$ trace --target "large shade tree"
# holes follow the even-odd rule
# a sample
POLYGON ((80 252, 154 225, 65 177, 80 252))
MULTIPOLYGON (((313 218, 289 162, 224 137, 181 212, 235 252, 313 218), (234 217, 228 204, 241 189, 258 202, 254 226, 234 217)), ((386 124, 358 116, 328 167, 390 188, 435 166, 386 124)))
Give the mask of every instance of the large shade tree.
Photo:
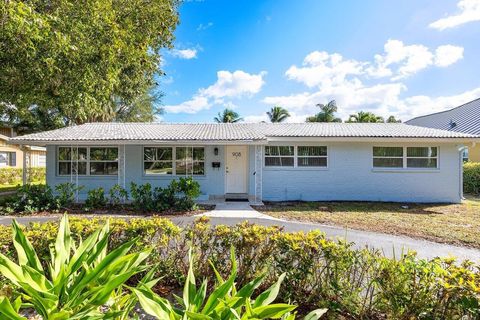
POLYGON ((320 112, 313 116, 307 117, 306 122, 342 122, 342 120, 334 115, 338 111, 337 107, 336 102, 335 100, 332 100, 326 104, 319 104, 315 105, 319 108, 320 108, 320 112))
POLYGON ((270 111, 266 112, 267 116, 268 115, 270 122, 275 123, 277 123, 285 121, 290 115, 288 111, 284 108, 280 106, 273 106, 270 111))
POLYGON ((369 123, 380 123, 384 122, 384 119, 380 116, 375 115, 374 113, 370 112, 359 111, 359 112, 350 115, 348 120, 347 122, 369 123))
POLYGON ((218 123, 235 123, 243 120, 238 113, 228 108, 226 108, 215 117, 214 116, 214 121, 218 123))
POLYGON ((147 2, 140 0, 89 0, 78 3, 67 0, 45 0, 17 1, 0 1, 0 119, 14 124, 25 122, 36 113, 55 115, 54 126, 84 123, 90 121, 113 121, 118 120, 139 121, 152 120, 158 110, 155 106, 156 96, 150 94, 150 89, 156 85, 155 76, 163 73, 159 68, 161 60, 160 49, 172 47, 175 29, 179 21, 177 0, 152 0, 147 2))

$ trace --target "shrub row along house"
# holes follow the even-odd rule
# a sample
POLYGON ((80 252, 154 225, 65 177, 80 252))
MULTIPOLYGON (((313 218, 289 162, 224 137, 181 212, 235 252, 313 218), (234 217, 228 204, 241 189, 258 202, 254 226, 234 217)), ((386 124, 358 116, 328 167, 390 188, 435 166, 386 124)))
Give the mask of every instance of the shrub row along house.
POLYGON ((178 176, 192 176, 200 183, 202 195, 199 200, 229 198, 247 198, 251 201, 322 200, 396 201, 401 202, 460 202, 462 198, 462 151, 467 146, 480 141, 480 136, 401 124, 365 123, 294 123, 175 124, 153 123, 90 123, 86 124, 12 138, 11 143, 47 146, 47 183, 52 187, 61 183, 70 182, 86 186, 79 198, 84 197, 89 188, 102 187, 107 190, 117 184, 127 188, 131 182, 163 187, 178 176))

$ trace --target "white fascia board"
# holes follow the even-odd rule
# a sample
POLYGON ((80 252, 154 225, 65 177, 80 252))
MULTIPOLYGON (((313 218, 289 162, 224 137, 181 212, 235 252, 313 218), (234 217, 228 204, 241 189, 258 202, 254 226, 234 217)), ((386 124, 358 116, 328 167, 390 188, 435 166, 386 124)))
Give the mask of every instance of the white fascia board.
POLYGON ((404 137, 406 138, 380 137, 267 137, 268 142, 334 142, 413 142, 424 142, 447 143, 480 143, 480 138, 416 138, 412 138, 404 137))
POLYGON ((17 140, 15 141, 11 141, 10 144, 25 145, 47 146, 48 145, 74 145, 72 146, 83 145, 90 146, 99 145, 103 146, 108 145, 156 145, 154 144, 163 145, 234 145, 265 145, 268 140, 89 140, 91 141, 84 140, 80 141, 76 140, 44 140, 42 141, 38 140, 34 141, 28 140, 17 140))

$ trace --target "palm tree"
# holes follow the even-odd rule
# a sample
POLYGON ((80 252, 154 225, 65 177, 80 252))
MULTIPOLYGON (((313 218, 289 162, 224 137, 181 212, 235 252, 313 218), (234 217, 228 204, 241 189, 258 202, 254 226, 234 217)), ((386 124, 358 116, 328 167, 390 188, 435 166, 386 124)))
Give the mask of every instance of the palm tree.
POLYGON ((355 114, 351 114, 347 122, 369 123, 378 123, 385 122, 383 118, 374 114, 375 113, 369 112, 359 111, 359 112, 355 114))
POLYGON ((320 112, 313 116, 308 117, 305 122, 341 122, 343 121, 339 118, 335 117, 335 112, 337 112, 337 107, 336 102, 334 99, 326 104, 317 104, 316 106, 320 108, 320 112))
POLYGON ((392 115, 391 117, 390 115, 386 122, 389 123, 400 123, 402 122, 399 118, 398 121, 395 117, 395 116, 392 115))
POLYGON ((235 123, 243 120, 238 113, 228 108, 227 108, 222 111, 218 113, 217 117, 214 118, 214 121, 218 123, 235 123))
POLYGON ((290 115, 288 111, 284 108, 280 106, 273 106, 270 111, 266 112, 269 118, 272 123, 277 123, 282 122, 287 119, 290 115))

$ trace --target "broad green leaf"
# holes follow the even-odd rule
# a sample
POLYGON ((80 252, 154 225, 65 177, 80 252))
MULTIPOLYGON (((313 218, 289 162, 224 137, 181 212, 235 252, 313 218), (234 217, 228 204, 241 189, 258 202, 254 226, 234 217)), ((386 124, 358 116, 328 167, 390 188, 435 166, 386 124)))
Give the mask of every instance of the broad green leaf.
POLYGON ((316 309, 305 316, 304 320, 317 320, 323 316, 328 310, 329 309, 316 309))
POLYGON ((271 303, 275 300, 279 292, 281 284, 282 283, 284 279, 286 274, 284 272, 278 279, 276 283, 274 284, 268 289, 259 295, 255 300, 254 305, 253 303, 253 308, 257 308, 257 307, 269 305, 271 303))
POLYGON ((0 311, 1 319, 8 320, 26 320, 26 318, 19 315, 6 297, 0 297, 0 311))
POLYGON ((209 316, 199 313, 188 311, 186 311, 186 316, 187 314, 188 319, 207 320, 213 320, 213 318, 209 316))
POLYGON ((183 291, 183 298, 184 304, 187 310, 190 310, 190 304, 193 303, 196 293, 196 286, 195 279, 193 271, 193 264, 192 249, 190 249, 189 252, 189 268, 186 280, 183 291))
POLYGON ((280 318, 285 314, 295 309, 296 307, 297 306, 286 304, 272 304, 270 305, 266 305, 255 308, 253 308, 252 313, 252 314, 255 318, 262 319, 276 319, 280 318))
POLYGON ((13 239, 13 243, 17 252, 19 265, 24 265, 26 264, 35 269, 39 271, 43 271, 43 268, 37 255, 33 247, 30 242, 25 236, 23 232, 15 220, 14 219, 12 223, 13 239))
POLYGON ((219 286, 212 292, 208 298, 202 311, 203 314, 209 314, 217 305, 220 301, 220 299, 224 299, 225 298, 232 287, 236 278, 236 272, 231 271, 233 272, 232 273, 226 282, 225 282, 219 286))
POLYGON ((56 278, 61 274, 67 263, 68 263, 71 251, 71 242, 72 242, 69 225, 67 214, 65 213, 63 217, 60 222, 57 238, 55 244, 55 257, 53 266, 53 270, 52 279, 55 283, 56 278))
POLYGON ((171 309, 169 309, 166 304, 163 305, 155 301, 151 293, 145 290, 137 289, 134 288, 133 291, 137 297, 141 306, 145 312, 160 319, 170 319, 171 309))

